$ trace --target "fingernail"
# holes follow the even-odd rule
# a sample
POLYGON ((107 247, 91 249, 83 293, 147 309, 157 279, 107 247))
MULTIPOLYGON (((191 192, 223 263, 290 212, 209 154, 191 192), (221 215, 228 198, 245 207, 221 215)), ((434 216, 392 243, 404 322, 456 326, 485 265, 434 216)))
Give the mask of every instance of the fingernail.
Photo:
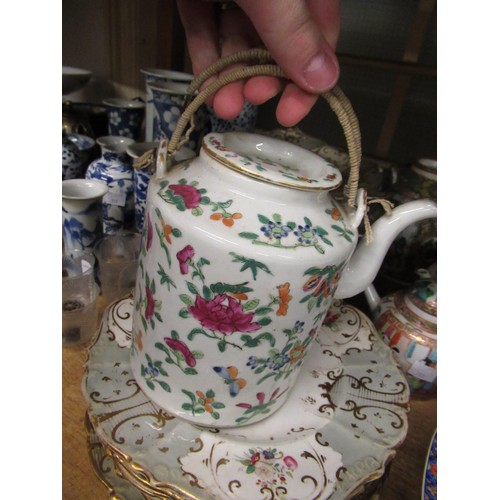
POLYGON ((305 79, 308 86, 310 86, 311 90, 317 92, 323 92, 333 87, 338 79, 339 69, 337 61, 331 56, 323 51, 314 56, 310 61, 304 72, 305 79))

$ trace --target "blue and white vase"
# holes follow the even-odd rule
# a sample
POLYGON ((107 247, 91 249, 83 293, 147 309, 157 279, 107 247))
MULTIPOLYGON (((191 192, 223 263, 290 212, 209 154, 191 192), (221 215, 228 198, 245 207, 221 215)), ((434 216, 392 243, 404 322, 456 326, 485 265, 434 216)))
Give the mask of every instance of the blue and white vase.
POLYGON ((107 194, 108 189, 105 183, 99 180, 74 179, 62 180, 62 217, 64 252, 67 256, 87 251, 92 252, 94 244, 101 238, 102 234, 101 207, 102 199, 107 194))
MULTIPOLYGON (((155 115, 153 121, 153 133, 154 141, 159 141, 166 138, 170 139, 184 110, 183 106, 188 84, 179 82, 169 82, 162 84, 150 85, 153 95, 153 101, 155 109, 155 115)), ((198 152, 200 140, 205 134, 209 132, 209 119, 205 106, 201 106, 195 114, 195 128, 191 133, 187 142, 186 146, 194 152, 198 152)))
POLYGON ((84 178, 86 169, 90 161, 95 145, 94 139, 85 135, 72 133, 65 133, 63 130, 62 141, 62 180, 74 179, 79 178, 84 178))
POLYGON ((257 121, 258 111, 258 106, 255 105, 245 100, 243 108, 239 115, 234 120, 226 120, 217 116, 212 108, 207 106, 208 113, 210 122, 211 132, 216 132, 220 133, 233 131, 238 132, 249 132, 253 130, 257 121))
MULTIPOLYGON (((135 225, 138 232, 142 232, 144 227, 144 217, 148 188, 150 180, 155 168, 153 160, 150 165, 145 165, 144 168, 134 168, 134 190, 135 212, 135 225)), ((157 149, 159 142, 145 142, 133 144, 127 148, 127 152, 132 159, 132 161, 140 157, 149 151, 153 151, 157 149)), ((186 147, 181 147, 174 157, 176 163, 191 158, 195 158, 195 153, 190 149, 186 147)))
POLYGON ((193 78, 192 74, 170 70, 149 68, 147 69, 141 69, 141 73, 143 73, 145 77, 146 103, 145 114, 145 141, 150 142, 154 140, 154 126, 153 124, 156 112, 153 100, 153 93, 151 85, 159 84, 162 85, 168 82, 180 82, 189 83, 193 78))
POLYGON ((131 159, 126 152, 127 147, 134 143, 133 139, 117 136, 105 136, 97 139, 97 143, 101 148, 102 156, 91 163, 88 167, 85 178, 90 179, 97 179, 105 182, 108 187, 108 193, 103 197, 102 208, 103 234, 114 234, 122 229, 131 229, 134 225, 134 177, 131 159))
POLYGON ((119 136, 131 138, 137 141, 142 137, 142 133, 145 111, 145 105, 143 101, 132 99, 134 100, 115 98, 104 99, 103 104, 107 106, 106 111, 108 122, 108 133, 112 136, 119 136))

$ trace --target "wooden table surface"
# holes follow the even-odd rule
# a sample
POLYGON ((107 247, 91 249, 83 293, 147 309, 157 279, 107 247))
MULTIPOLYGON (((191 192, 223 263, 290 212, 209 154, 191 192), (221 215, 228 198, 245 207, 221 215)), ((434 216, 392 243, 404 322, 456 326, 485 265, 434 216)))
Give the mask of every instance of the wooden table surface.
MULTIPOLYGON (((105 500, 110 498, 108 490, 96 475, 90 461, 87 446, 87 435, 84 423, 87 408, 81 386, 87 354, 87 348, 64 347, 62 358, 62 378, 63 382, 62 393, 62 446, 62 498, 66 500, 105 500)), ((424 400, 412 399, 410 403, 409 422, 409 432, 391 464, 379 500, 419 500, 421 496, 422 479, 429 445, 436 427, 437 419, 437 400, 435 398, 424 400)))

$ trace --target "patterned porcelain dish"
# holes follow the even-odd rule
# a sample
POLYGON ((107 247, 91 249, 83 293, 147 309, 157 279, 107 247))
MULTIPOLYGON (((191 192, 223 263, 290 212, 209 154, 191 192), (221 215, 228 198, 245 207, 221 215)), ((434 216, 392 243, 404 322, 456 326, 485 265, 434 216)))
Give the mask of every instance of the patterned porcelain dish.
POLYGON ((437 500, 437 430, 434 434, 429 447, 426 464, 422 489, 422 500, 437 500))
POLYGON ((394 211, 390 217, 382 217, 373 227, 374 243, 369 246, 361 244, 347 266, 358 239, 357 227, 363 219, 366 205, 365 191, 359 190, 357 207, 353 210, 337 203, 329 193, 343 182, 339 170, 331 163, 304 149, 280 140, 255 134, 230 132, 222 134, 210 133, 205 136, 199 157, 178 164, 166 170, 160 164, 148 187, 143 243, 136 286, 131 366, 139 387, 157 404, 167 411, 198 425, 225 427, 252 424, 270 415, 284 404, 335 294, 340 299, 363 291, 374 277, 388 244, 401 229, 418 218, 435 216, 435 205, 421 201, 394 211), (199 403, 200 394, 212 403, 213 411, 207 411, 199 403), (260 401, 249 420, 247 404, 260 401))
MULTIPOLYGON (((236 498, 261 499, 284 497, 298 499, 343 499, 353 497, 384 473, 384 468, 406 436, 409 389, 388 348, 380 339, 368 318, 358 310, 339 301, 330 308, 319 333, 312 342, 311 353, 285 405, 262 423, 225 429, 201 428, 177 418, 155 405, 140 388, 132 373, 130 359, 133 297, 126 297, 106 309, 96 342, 91 346, 82 388, 88 404, 88 413, 96 434, 119 474, 147 497, 159 498, 227 500, 236 498)), ((250 419, 266 405, 267 395, 257 393, 256 400, 246 399, 244 418, 250 419)), ((217 411, 216 399, 196 394, 192 403, 206 412, 217 411)), ((152 362, 146 369, 151 377, 159 367, 152 362)))

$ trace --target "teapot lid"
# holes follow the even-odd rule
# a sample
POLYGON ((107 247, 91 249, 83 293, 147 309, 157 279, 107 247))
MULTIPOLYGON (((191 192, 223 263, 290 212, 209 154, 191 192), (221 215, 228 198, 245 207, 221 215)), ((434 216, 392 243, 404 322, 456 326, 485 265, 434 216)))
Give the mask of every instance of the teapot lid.
POLYGON ((314 153, 289 142, 259 134, 235 132, 210 133, 205 136, 202 143, 203 151, 219 162, 232 169, 249 176, 277 185, 303 190, 321 191, 334 189, 342 183, 342 177, 338 168, 314 153))
POLYGON ((433 317, 437 317, 437 281, 430 279, 423 279, 416 282, 412 288, 409 291, 406 298, 415 308, 433 317))

